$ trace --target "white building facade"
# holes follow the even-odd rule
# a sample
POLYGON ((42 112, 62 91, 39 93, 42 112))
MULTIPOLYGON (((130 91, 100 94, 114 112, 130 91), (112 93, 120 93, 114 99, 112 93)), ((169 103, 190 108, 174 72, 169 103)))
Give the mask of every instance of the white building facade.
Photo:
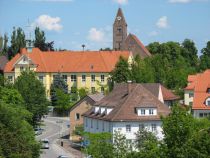
POLYGON ((84 121, 84 131, 92 133, 109 132, 113 134, 118 131, 125 136, 127 140, 134 141, 136 138, 136 134, 140 129, 144 129, 149 131, 153 133, 160 141, 164 136, 162 130, 162 122, 160 118, 162 116, 167 116, 170 112, 169 107, 163 103, 164 101, 164 95, 158 93, 162 93, 158 87, 156 92, 158 92, 156 96, 149 91, 150 87, 154 90, 153 86, 150 85, 145 88, 140 84, 121 84, 116 86, 110 94, 106 96, 99 102, 90 110, 83 115, 84 121))

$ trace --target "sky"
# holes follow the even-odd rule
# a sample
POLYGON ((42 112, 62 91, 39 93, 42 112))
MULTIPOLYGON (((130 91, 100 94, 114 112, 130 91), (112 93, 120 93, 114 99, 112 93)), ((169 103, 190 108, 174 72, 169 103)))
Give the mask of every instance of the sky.
POLYGON ((144 45, 157 41, 158 42, 165 42, 170 41, 183 42, 183 40, 187 38, 194 41, 199 51, 206 46, 206 42, 210 40, 210 0, 0 0, 0 34, 8 33, 9 38, 14 27, 20 27, 25 31, 28 37, 29 32, 33 33, 33 29, 38 26, 45 31, 47 42, 54 41, 55 45, 54 45, 56 49, 82 50, 82 44, 85 44, 87 50, 97 50, 101 48, 112 47, 112 27, 118 8, 121 7, 128 25, 128 33, 133 33, 141 40, 144 45))

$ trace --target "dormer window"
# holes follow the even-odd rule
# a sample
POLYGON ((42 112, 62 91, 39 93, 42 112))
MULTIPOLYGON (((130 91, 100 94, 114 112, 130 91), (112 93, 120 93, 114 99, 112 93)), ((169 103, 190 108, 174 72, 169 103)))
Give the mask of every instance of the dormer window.
POLYGON ((99 110, 99 107, 95 107, 95 112, 96 114, 99 110))
POLYGON ((142 108, 138 107, 140 108, 136 108, 136 112, 138 116, 144 116, 157 115, 157 109, 155 108, 142 108))
POLYGON ((208 88, 207 90, 207 94, 208 92, 210 95, 210 88, 208 88))
POLYGON ((208 97, 205 102, 206 107, 207 106, 210 106, 210 97, 208 97))
POLYGON ((153 109, 149 109, 149 115, 154 115, 154 110, 153 109))
POLYGON ((141 109, 141 115, 145 115, 145 109, 141 109))

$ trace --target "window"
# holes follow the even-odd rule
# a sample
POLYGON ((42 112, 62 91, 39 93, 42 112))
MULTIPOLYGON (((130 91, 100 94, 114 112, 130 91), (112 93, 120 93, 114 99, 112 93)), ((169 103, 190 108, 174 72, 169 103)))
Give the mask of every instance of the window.
POLYGON ((208 100, 207 103, 208 106, 210 106, 210 100, 208 100))
POLYGON ((95 87, 91 87, 91 93, 95 93, 95 87))
POLYGON ((95 82, 95 75, 91 75, 91 82, 95 82))
POLYGON ((189 98, 194 97, 194 93, 192 92, 189 93, 189 98))
POLYGON ((78 113, 76 113, 75 118, 75 120, 80 120, 80 114, 78 113))
POLYGON ((189 105, 192 106, 193 104, 193 102, 189 102, 189 105))
POLYGON ((13 76, 8 76, 8 80, 9 82, 13 82, 13 76))
POLYGON ((91 128, 93 128, 93 119, 91 119, 91 128))
POLYGON ((67 75, 62 75, 63 80, 66 82, 67 82, 67 75))
POLYGON ((23 59, 23 62, 27 61, 26 60, 25 56, 23 59))
POLYGON ((58 80, 59 76, 60 75, 53 75, 53 80, 58 80))
POLYGON ((203 117, 203 113, 199 113, 199 117, 203 117))
POLYGON ((37 77, 39 78, 39 81, 43 83, 43 81, 44 77, 42 76, 37 77))
POLYGON ((139 124, 139 130, 144 130, 145 127, 144 124, 139 124))
POLYGON ((86 117, 85 120, 86 127, 88 127, 88 119, 86 117))
POLYGON ((145 115, 145 109, 141 109, 141 115, 145 115))
POLYGON ((117 29, 117 34, 121 34, 122 30, 122 28, 120 27, 118 28, 117 29))
POLYGON ((126 132, 131 132, 131 125, 126 125, 126 132))
POLYGON ((149 109, 149 115, 153 115, 154 113, 153 109, 149 109))
POLYGON ((24 67, 22 65, 20 68, 21 73, 23 70, 24 72, 24 67))
POLYGON ((104 121, 102 123, 102 130, 104 131, 105 128, 104 121))
POLYGON ((208 88, 207 91, 207 93, 210 93, 210 88, 208 88))
POLYGON ((100 128, 99 127, 99 124, 97 119, 96 125, 96 129, 100 128))
POLYGON ((104 82, 104 77, 105 79, 104 75, 101 75, 101 82, 104 82))
POLYGON ((152 131, 156 131, 156 124, 152 124, 152 131))
POLYGON ((101 87, 101 93, 104 93, 104 87, 101 87))
POLYGON ((76 80, 77 82, 76 75, 71 75, 71 82, 76 82, 76 80))
POLYGON ((82 82, 86 82, 86 75, 82 75, 82 82))

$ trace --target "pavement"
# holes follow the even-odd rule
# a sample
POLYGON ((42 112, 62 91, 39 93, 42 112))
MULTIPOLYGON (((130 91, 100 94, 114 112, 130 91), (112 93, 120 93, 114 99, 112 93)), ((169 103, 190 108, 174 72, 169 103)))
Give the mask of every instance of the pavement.
POLYGON ((43 128, 44 130, 41 135, 37 136, 36 139, 39 140, 44 139, 48 139, 49 141, 49 149, 42 149, 42 153, 40 157, 41 158, 56 158, 60 155, 65 155, 69 157, 70 158, 79 158, 83 157, 80 151, 74 152, 68 147, 70 147, 66 140, 61 140, 64 142, 64 146, 62 147, 60 146, 61 138, 69 133, 69 129, 67 125, 69 124, 69 118, 53 117, 46 117, 48 118, 44 118, 44 124, 43 128))

